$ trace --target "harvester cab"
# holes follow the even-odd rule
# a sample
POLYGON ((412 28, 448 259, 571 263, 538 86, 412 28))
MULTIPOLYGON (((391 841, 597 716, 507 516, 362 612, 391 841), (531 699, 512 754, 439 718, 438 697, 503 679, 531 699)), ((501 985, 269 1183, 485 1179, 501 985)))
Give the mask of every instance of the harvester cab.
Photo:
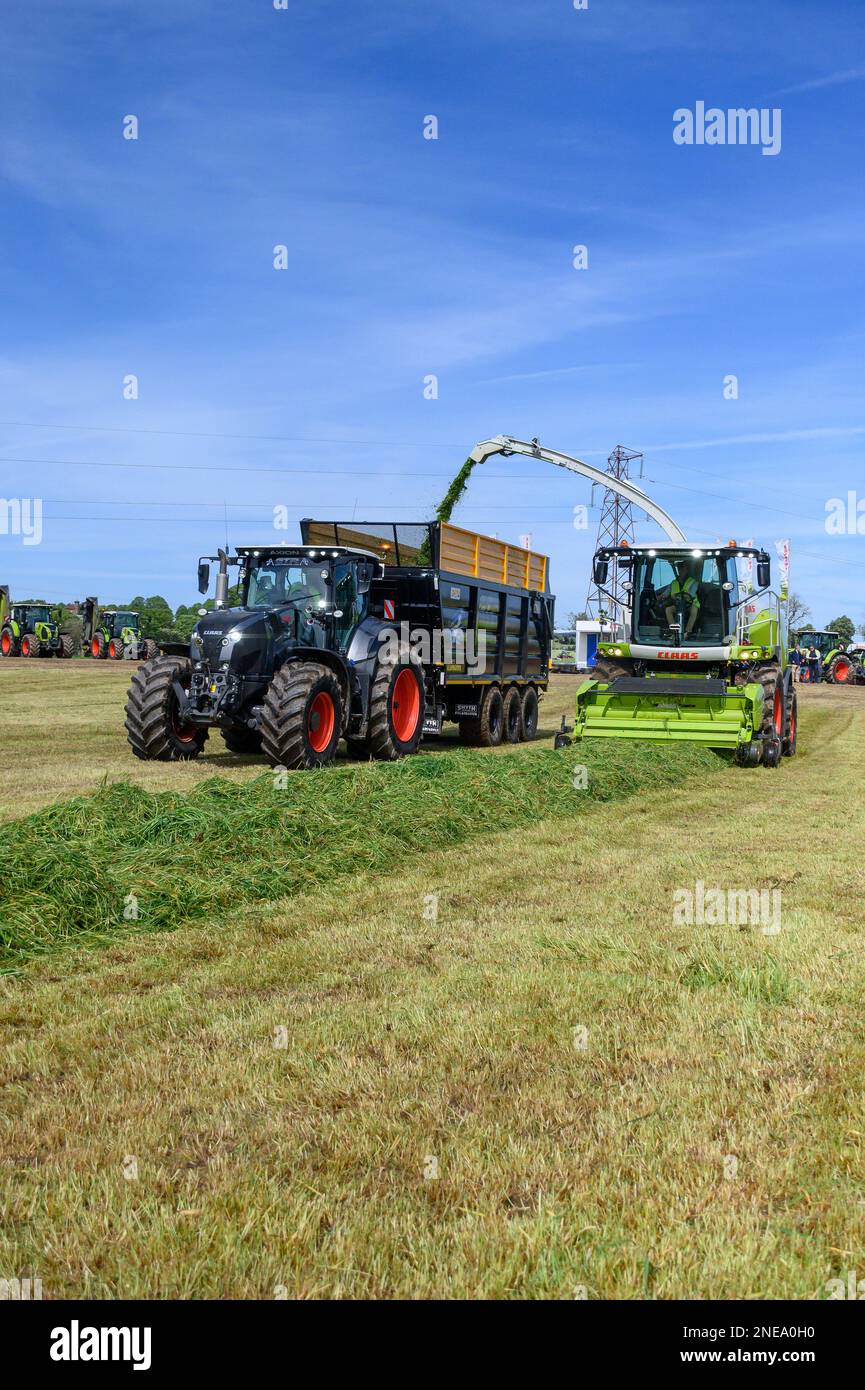
POLYGON ((599 549, 594 559, 594 580, 603 594, 613 565, 625 578, 624 637, 619 641, 599 643, 594 679, 586 682, 578 692, 575 737, 612 737, 659 741, 685 741, 733 751, 741 764, 777 766, 782 755, 793 755, 796 747, 796 694, 788 661, 787 595, 771 592, 771 562, 767 551, 730 542, 727 546, 701 547, 672 543, 599 549))
POLYGON ((101 609, 96 597, 88 597, 81 603, 82 627, 82 640, 94 659, 131 660, 148 660, 155 656, 158 650, 156 642, 142 636, 139 613, 128 609, 101 609))
POLYGON ((61 633, 60 624, 48 605, 43 603, 11 603, 8 586, 0 586, 0 656, 5 657, 21 656, 27 658, 55 656, 62 658, 72 656, 74 652, 74 640, 70 634, 61 633))

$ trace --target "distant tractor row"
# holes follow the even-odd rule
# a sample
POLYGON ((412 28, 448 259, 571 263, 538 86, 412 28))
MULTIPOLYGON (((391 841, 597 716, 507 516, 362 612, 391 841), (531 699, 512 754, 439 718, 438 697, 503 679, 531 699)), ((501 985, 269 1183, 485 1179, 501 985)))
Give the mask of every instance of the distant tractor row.
POLYGON ((80 652, 96 659, 148 660, 158 654, 157 642, 142 636, 139 613, 130 610, 101 609, 95 596, 88 598, 76 607, 80 622, 80 640, 70 632, 62 631, 59 619, 48 604, 40 602, 12 603, 8 586, 0 584, 0 658, 72 657, 80 652))

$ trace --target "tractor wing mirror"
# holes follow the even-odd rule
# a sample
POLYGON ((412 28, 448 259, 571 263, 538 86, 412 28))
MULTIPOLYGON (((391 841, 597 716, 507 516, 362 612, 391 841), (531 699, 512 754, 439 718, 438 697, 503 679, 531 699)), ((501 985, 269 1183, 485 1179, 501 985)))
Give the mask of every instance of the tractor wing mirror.
POLYGON ((765 589, 769 587, 771 582, 771 569, 769 559, 762 559, 757 561, 757 584, 759 589, 765 589))
POLYGON ((364 595, 368 593, 374 576, 374 566, 368 562, 359 562, 357 568, 357 586, 359 595, 364 595))
POLYGON ((609 564, 608 560, 595 558, 593 569, 593 576, 595 585, 601 587, 605 585, 608 577, 609 564))
POLYGON ((210 576, 210 565, 206 562, 200 562, 198 566, 198 586, 200 594, 206 594, 209 588, 210 576))

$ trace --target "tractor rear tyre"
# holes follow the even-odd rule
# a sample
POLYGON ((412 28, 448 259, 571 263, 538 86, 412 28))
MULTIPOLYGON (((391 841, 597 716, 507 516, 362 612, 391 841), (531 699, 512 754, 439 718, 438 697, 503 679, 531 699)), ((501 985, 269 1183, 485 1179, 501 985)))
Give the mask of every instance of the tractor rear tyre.
POLYGON ((501 744, 504 730, 504 704, 501 690, 497 685, 490 685, 485 692, 480 705, 478 718, 459 721, 460 739, 469 746, 497 746, 501 744))
POLYGON ((839 654, 832 662, 828 670, 826 680, 832 684, 846 684, 855 683, 856 678, 854 662, 847 654, 839 654))
POLYGON ((111 660, 122 660, 124 653, 124 646, 121 639, 111 638, 108 644, 108 655, 111 660))
POLYGON ((422 737, 425 699, 422 671, 410 648, 401 643, 398 657, 388 659, 382 652, 370 686, 368 731, 363 747, 367 755, 377 760, 393 761, 416 753, 422 737))
POLYGON ((786 703, 784 682, 779 666, 766 666, 758 672, 758 677, 763 689, 763 715, 760 733, 763 749, 763 765, 770 768, 777 767, 780 763, 786 728, 786 703))
POLYGON ((107 646, 104 636, 102 632, 97 632, 93 637, 90 644, 91 656, 95 659, 106 659, 108 654, 107 646))
POLYGON ((339 681, 328 667, 318 663, 288 663, 276 673, 269 687, 262 707, 261 722, 261 749, 271 765, 288 769, 322 767, 333 759, 340 736, 342 724, 342 697, 339 681))
POLYGON ((129 743, 135 756, 143 760, 172 761, 190 760, 198 757, 208 737, 208 729, 184 723, 180 715, 174 685, 175 679, 187 690, 191 680, 191 662, 183 658, 165 657, 142 666, 133 675, 127 700, 125 725, 129 743))
POLYGON ((62 658, 71 658, 74 654, 74 637, 70 634, 61 634, 59 640, 59 644, 56 650, 57 657, 62 658))
POLYGON ((151 639, 145 639, 143 644, 144 652, 143 660, 153 660, 159 653, 158 645, 155 640, 151 639))
POLYGON ((518 687, 511 687, 504 696, 503 709, 503 738, 506 743, 517 743, 521 740, 522 720, 522 704, 518 687))
POLYGON ((795 757, 797 750, 798 722, 797 695, 795 687, 791 686, 787 701, 785 731, 782 746, 782 752, 785 757, 795 757))
POLYGON ((521 731, 520 735, 521 741, 531 741, 537 736, 539 713, 539 703, 537 691, 531 684, 523 690, 521 705, 521 731))
POLYGON ((26 634, 21 637, 20 652, 22 657, 31 658, 38 658, 41 654, 41 643, 38 637, 33 634, 26 634))
POLYGON ((252 755, 261 754, 262 750, 261 732, 256 729, 233 728, 221 730, 227 750, 233 753, 244 755, 252 755))
POLYGON ((13 632, 8 628, 4 628, 0 634, 0 657, 4 658, 17 656, 18 652, 18 645, 13 632))

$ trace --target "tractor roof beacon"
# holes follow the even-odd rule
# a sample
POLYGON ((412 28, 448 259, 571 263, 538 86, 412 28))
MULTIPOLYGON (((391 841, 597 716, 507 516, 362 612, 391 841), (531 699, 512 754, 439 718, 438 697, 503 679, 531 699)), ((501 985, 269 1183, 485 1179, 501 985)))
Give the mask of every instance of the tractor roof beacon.
POLYGON ((167 648, 134 675, 126 709, 126 729, 133 752, 140 758, 168 760, 196 758, 214 727, 232 752, 264 755, 274 767, 317 768, 332 760, 342 736, 352 753, 389 761, 415 752, 424 733, 439 734, 445 719, 457 722, 465 742, 489 743, 535 737, 539 697, 547 686, 554 603, 548 587, 548 561, 542 555, 442 523, 345 522, 304 520, 300 544, 245 546, 198 561, 199 592, 208 593, 212 563, 218 565, 213 609, 202 608, 188 648, 167 648), (230 567, 237 570, 240 606, 227 608, 230 567), (475 638, 483 634, 485 658, 478 661, 475 638))
POLYGON ((629 572, 625 637, 619 642, 599 643, 595 676, 578 690, 575 738, 606 737, 659 741, 684 741, 733 752, 740 765, 778 767, 781 757, 795 755, 797 739, 797 695, 789 662, 787 622, 788 592, 786 580, 779 595, 771 590, 771 560, 765 549, 730 543, 705 547, 670 542, 599 549, 594 559, 594 578, 602 592, 612 557, 629 572))

